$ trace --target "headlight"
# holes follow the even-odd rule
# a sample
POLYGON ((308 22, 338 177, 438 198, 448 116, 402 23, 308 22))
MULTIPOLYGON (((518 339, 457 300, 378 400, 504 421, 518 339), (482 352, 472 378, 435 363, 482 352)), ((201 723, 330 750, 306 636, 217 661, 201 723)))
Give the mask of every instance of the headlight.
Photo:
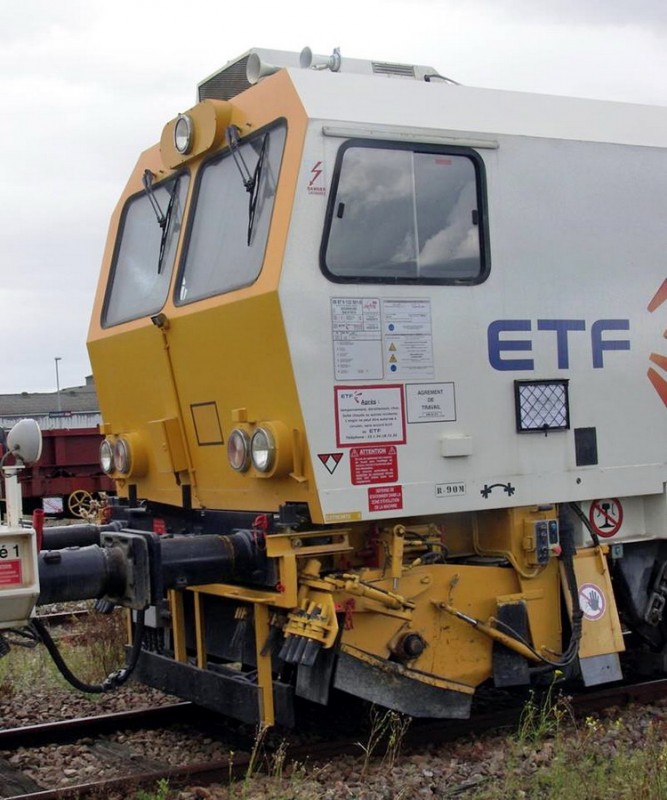
POLYGON ((275 440, 271 432, 266 428, 259 427, 253 434, 250 447, 253 466, 260 472, 266 473, 270 471, 274 466, 276 454, 276 447, 275 440))
POLYGON ((176 149, 181 155, 185 155, 191 150, 193 141, 193 127, 191 117, 186 114, 180 114, 177 118, 174 128, 174 145, 176 149))
POLYGON ((130 449, 128 444, 124 439, 120 438, 115 441, 113 452, 113 457, 117 471, 123 474, 129 474, 131 465, 130 454, 130 449))
POLYGON ((230 434, 227 445, 227 454, 230 465, 236 472, 243 472, 247 471, 250 465, 250 440, 246 432, 236 427, 230 434))
POLYGON ((113 449, 111 444, 108 439, 104 439, 100 446, 100 464, 102 469, 105 473, 110 474, 114 472, 114 464, 113 449))

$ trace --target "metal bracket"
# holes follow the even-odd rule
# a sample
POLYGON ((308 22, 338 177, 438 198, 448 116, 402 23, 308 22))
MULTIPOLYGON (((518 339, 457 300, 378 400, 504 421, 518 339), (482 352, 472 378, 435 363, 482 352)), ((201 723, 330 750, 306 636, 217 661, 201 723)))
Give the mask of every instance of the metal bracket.
POLYGON ((649 598, 644 615, 644 621, 648 624, 654 627, 660 623, 663 617, 663 613, 667 602, 667 561, 662 563, 659 572, 653 585, 654 587, 649 598))

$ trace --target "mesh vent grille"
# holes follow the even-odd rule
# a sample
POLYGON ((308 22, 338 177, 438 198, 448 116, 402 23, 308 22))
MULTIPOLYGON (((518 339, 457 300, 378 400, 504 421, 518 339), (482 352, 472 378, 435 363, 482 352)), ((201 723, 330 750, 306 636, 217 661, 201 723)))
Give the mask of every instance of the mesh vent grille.
POLYGON ((373 73, 377 74, 394 75, 404 77, 415 78, 415 71, 414 66, 410 65, 399 64, 384 62, 371 62, 373 73))
POLYGON ((537 431, 560 430, 569 429, 569 412, 568 389, 567 380, 555 381, 515 382, 517 421, 517 431, 537 431))
POLYGON ((246 68, 249 56, 245 56, 230 66, 214 75, 206 81, 199 85, 198 90, 199 101, 210 99, 229 100, 249 88, 251 84, 247 81, 246 68))

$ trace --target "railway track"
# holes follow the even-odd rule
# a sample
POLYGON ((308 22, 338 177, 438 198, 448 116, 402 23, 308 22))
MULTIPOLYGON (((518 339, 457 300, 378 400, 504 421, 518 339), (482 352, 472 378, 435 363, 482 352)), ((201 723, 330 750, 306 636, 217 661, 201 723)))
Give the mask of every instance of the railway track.
MULTIPOLYGON (((221 757, 197 763, 164 763, 160 760, 136 755, 130 743, 118 743, 109 734, 119 731, 156 729, 176 725, 225 737, 223 724, 219 717, 189 703, 177 703, 168 706, 10 729, 0 730, 0 797, 27 800, 63 800, 92 797, 126 798, 131 791, 155 785, 161 779, 166 779, 171 787, 224 783, 246 776, 251 768, 257 768, 257 754, 251 753, 251 743, 247 742, 245 751, 238 748, 238 741, 221 757), (101 766, 113 768, 115 776, 75 782, 68 786, 53 787, 41 785, 17 766, 11 755, 74 742, 83 743, 101 766)), ((462 722, 415 722, 408 730, 403 741, 403 752, 407 755, 427 745, 437 745, 469 735, 515 727, 521 715, 521 704, 498 711, 478 713, 470 720, 462 722)), ((655 680, 592 691, 572 698, 570 702, 574 714, 582 716, 611 706, 622 706, 633 702, 648 703, 667 696, 667 680, 655 680)), ((322 763, 343 755, 360 756, 359 732, 354 736, 332 741, 288 744, 287 759, 292 762, 322 763)))

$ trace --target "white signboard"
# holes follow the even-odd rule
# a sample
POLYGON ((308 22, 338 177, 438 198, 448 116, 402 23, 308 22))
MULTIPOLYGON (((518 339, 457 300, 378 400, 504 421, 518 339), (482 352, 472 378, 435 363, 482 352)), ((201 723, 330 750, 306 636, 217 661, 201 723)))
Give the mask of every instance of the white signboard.
POLYGON ((406 440, 402 385, 383 385, 381 386, 334 386, 335 393, 337 446, 342 447, 366 444, 404 444, 406 440))
POLYGON ((434 366, 430 300, 385 300, 367 297, 363 298, 331 298, 331 314, 335 380, 426 379, 434 377, 434 366))
POLYGON ((407 419, 409 423, 439 422, 456 421, 456 416, 454 383, 432 383, 406 384, 405 388, 407 407, 407 419))

